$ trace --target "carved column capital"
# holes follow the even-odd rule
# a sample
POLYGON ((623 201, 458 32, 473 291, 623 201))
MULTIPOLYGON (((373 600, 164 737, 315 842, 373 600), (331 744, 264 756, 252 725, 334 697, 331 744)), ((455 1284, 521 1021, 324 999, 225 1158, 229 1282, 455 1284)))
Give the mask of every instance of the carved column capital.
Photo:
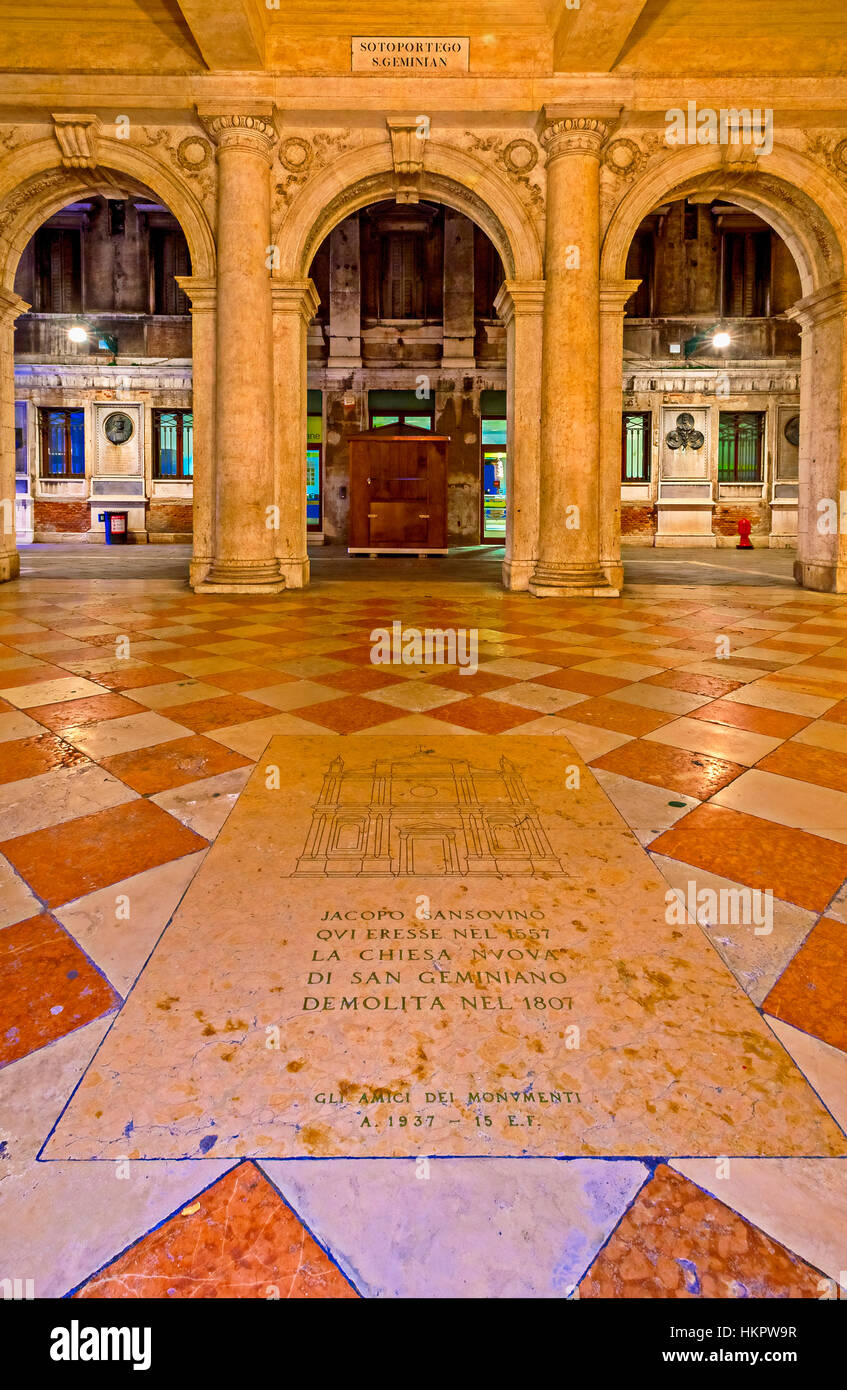
POLYGON ((308 325, 314 317, 320 304, 320 297, 314 284, 310 278, 289 281, 271 281, 271 290, 272 308, 274 313, 300 315, 304 323, 308 325))
POLYGON ((641 279, 626 279, 619 281, 601 280, 599 293, 600 303, 600 312, 610 314, 622 314, 628 301, 642 283, 641 279))
POLYGON ((70 169, 86 168, 93 169, 97 167, 96 144, 101 126, 100 120, 96 115, 76 113, 54 113, 52 117, 55 137, 60 147, 63 167, 70 169))
POLYGON ((802 330, 835 317, 847 317, 847 279, 839 279, 829 284, 798 301, 785 311, 786 317, 797 322, 802 330))
POLYGON ((0 287, 0 327, 12 327, 17 319, 31 308, 30 304, 13 292, 0 287))
POLYGON ((178 285, 190 300, 192 314, 211 312, 215 310, 217 303, 217 281, 215 277, 208 278, 189 275, 174 277, 178 285))
POLYGON ((494 308, 503 323, 507 326, 516 315, 542 315, 544 308, 546 282, 542 280, 507 280, 502 283, 494 302, 494 308))
POLYGON ((258 106, 254 108, 241 106, 238 110, 228 110, 197 108, 198 115, 209 135, 219 150, 230 148, 240 148, 259 154, 270 166, 278 139, 270 107, 258 106))
POLYGON ((601 149, 610 127, 610 122, 597 117, 579 116, 568 116, 552 121, 539 131, 539 140, 547 155, 548 164, 553 160, 566 155, 591 155, 599 159, 601 149))

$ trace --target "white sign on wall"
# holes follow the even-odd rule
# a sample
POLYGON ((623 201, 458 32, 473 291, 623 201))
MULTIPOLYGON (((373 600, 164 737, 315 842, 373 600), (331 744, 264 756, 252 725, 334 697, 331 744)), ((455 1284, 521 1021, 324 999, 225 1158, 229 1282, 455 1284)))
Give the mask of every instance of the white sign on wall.
POLYGON ((358 72, 419 75, 437 75, 469 71, 469 37, 354 36, 352 40, 351 71, 358 72))

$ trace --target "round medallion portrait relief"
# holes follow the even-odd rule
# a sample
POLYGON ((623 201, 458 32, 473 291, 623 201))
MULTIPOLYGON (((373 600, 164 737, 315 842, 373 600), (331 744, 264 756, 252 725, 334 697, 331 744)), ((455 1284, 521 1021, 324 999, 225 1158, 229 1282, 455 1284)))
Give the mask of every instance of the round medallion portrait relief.
POLYGON ((117 411, 107 416, 103 425, 104 432, 110 443, 117 445, 125 443, 131 438, 134 432, 134 425, 131 417, 124 412, 117 411))

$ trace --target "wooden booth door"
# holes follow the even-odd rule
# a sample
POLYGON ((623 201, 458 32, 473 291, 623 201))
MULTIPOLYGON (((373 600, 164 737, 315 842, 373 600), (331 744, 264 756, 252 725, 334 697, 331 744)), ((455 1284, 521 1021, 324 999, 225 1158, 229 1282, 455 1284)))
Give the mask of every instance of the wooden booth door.
POLYGON ((426 550, 446 548, 446 441, 395 437, 388 439, 367 438, 351 442, 352 478, 350 548, 426 550))

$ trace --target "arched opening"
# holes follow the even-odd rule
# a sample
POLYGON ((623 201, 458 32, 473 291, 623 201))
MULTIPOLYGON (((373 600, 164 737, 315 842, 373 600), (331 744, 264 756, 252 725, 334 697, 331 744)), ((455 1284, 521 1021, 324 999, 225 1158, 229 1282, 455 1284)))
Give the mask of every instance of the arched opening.
MULTIPOLYGON (((715 162, 714 152, 695 150, 665 161, 633 188, 614 213, 604 240, 601 269, 606 283, 630 298, 623 320, 622 401, 606 412, 603 473, 609 515, 620 499, 622 540, 678 548, 738 547, 740 522, 748 523, 753 545, 772 552, 765 568, 791 575, 773 552, 796 552, 793 570, 797 582, 812 588, 841 591, 845 583, 843 540, 820 524, 821 513, 836 505, 845 477, 840 384, 844 358, 843 248, 833 220, 822 213, 821 203, 834 211, 843 204, 843 192, 802 156, 782 150, 752 169, 715 162)), ((616 349, 609 322, 605 349, 610 381, 616 349)))
POLYGON ((620 471, 622 545, 632 560, 645 545, 696 554, 699 566, 709 560, 701 551, 720 550, 717 570, 727 566, 729 548, 736 548, 743 532, 753 546, 784 551, 782 570, 789 574, 788 555, 796 552, 799 475, 801 333, 786 313, 802 297, 801 272, 787 243, 760 211, 709 191, 665 198, 638 224, 627 254, 625 279, 641 282, 625 307, 623 326, 623 386, 620 471))
POLYGON ((105 539, 106 514, 126 510, 128 532, 136 541, 181 539, 209 551, 214 361, 213 315, 196 316, 201 289, 214 284, 215 250, 209 222, 200 203, 176 176, 144 149, 104 139, 97 168, 57 167, 55 142, 46 139, 0 161, 0 363, 5 401, 0 437, 3 506, 2 579, 19 573, 16 534, 25 545, 39 533, 58 542, 105 539))
MULTIPOLYGON (((450 436, 450 459, 447 483, 448 547, 468 549, 499 571, 507 588, 526 588, 537 548, 542 281, 540 230, 513 189, 499 174, 462 152, 430 141, 413 190, 402 189, 387 146, 372 147, 340 158, 309 183, 284 216, 277 233, 274 285, 276 395, 290 398, 297 354, 301 404, 297 457, 302 458, 303 509, 277 554, 288 584, 308 582, 308 563, 304 561, 308 511, 309 536, 347 550, 350 508, 348 457, 350 435, 377 426, 424 429, 450 436)), ((277 497, 285 497, 294 445, 288 420, 277 410, 275 441, 277 497)))
POLYGON ((195 455, 192 380, 192 326, 190 302, 177 277, 191 277, 191 255, 186 237, 174 213, 150 190, 126 178, 113 186, 79 194, 45 219, 24 244, 15 271, 14 292, 31 307, 16 320, 14 332, 16 530, 18 545, 116 541, 191 544, 195 455))
POLYGON ((500 559, 505 545, 508 474, 507 411, 507 331, 495 305, 506 275, 499 252, 485 231, 465 213, 429 198, 405 204, 382 198, 339 220, 316 249, 308 271, 321 301, 308 330, 307 469, 307 523, 310 541, 374 553, 426 553, 428 547, 500 559), (402 456, 415 448, 411 438, 405 447, 401 432, 409 429, 448 439, 446 475, 410 478, 402 456), (350 471, 350 440, 374 431, 368 469, 373 497, 367 504, 357 494, 359 473, 350 471), (417 518, 433 508, 429 540, 417 518), (445 533, 436 535, 435 508, 444 511, 445 533), (396 440, 395 450, 380 448, 379 431, 396 440), (378 455, 393 474, 378 480, 378 455), (370 522, 365 535, 354 523, 358 514, 370 522))

